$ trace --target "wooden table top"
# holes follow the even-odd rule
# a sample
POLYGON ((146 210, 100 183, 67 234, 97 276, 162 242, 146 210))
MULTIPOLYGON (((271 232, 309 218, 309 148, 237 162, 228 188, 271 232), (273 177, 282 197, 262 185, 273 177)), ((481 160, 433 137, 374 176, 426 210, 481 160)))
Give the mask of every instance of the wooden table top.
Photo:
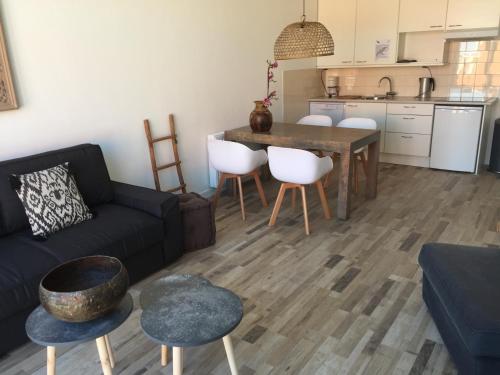
POLYGON ((273 123, 271 130, 265 133, 254 133, 249 126, 242 127, 225 131, 225 139, 235 141, 265 144, 286 147, 342 152, 346 149, 355 150, 374 142, 380 140, 380 130, 353 129, 345 128, 304 125, 285 123, 273 123))

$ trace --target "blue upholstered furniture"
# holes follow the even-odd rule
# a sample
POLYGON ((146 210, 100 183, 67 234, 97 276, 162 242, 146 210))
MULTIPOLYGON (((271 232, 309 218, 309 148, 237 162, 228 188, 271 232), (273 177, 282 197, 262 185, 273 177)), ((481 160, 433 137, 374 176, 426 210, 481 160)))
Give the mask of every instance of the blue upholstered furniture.
POLYGON ((500 248, 488 248, 443 244, 425 244, 419 254, 419 262, 423 270, 423 298, 454 361, 461 375, 491 375, 500 374, 500 248))

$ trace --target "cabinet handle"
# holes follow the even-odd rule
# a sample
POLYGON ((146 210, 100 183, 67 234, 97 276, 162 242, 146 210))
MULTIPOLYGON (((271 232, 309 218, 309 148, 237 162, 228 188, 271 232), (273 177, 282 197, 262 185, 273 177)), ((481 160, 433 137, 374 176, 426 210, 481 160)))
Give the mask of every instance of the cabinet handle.
POLYGON ((402 138, 409 139, 413 139, 413 136, 401 136, 402 138))
POLYGON ((356 105, 352 104, 348 104, 345 106, 350 107, 359 107, 356 105))
POLYGON ((352 60, 348 60, 350 61, 342 61, 340 62, 344 64, 348 63, 352 63, 352 60))
POLYGON ((416 118, 414 117, 403 117, 403 120, 413 120, 416 118))
POLYGON ((428 27, 433 28, 441 28, 444 26, 442 25, 431 25, 428 27))
POLYGON ((364 60, 356 60, 356 63, 365 63, 368 61, 364 60))
POLYGON ((461 24, 451 24, 453 25, 448 25, 448 27, 460 27, 464 25, 461 24))
POLYGON ((403 106, 404 108, 409 109, 414 109, 417 107, 415 106, 410 106, 407 105, 403 106))

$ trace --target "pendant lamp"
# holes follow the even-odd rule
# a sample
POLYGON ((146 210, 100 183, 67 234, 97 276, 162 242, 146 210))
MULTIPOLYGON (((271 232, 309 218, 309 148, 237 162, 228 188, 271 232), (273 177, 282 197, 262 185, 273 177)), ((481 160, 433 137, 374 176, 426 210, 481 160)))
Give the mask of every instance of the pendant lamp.
POLYGON ((293 23, 285 27, 275 42, 274 53, 275 60, 281 60, 294 59, 333 55, 334 53, 334 42, 330 33, 322 23, 318 22, 312 22, 306 21, 305 8, 305 0, 303 0, 303 13, 301 22, 293 23))

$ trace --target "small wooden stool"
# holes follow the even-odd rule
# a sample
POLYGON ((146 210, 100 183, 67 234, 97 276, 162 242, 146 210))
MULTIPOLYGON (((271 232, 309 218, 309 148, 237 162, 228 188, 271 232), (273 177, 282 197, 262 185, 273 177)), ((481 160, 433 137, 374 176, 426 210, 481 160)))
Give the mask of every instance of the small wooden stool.
POLYGON ((28 318, 26 324, 26 331, 29 338, 34 342, 40 345, 47 347, 47 375, 56 375, 56 346, 68 344, 87 342, 95 339, 102 368, 104 375, 112 375, 112 369, 115 365, 115 360, 108 334, 120 326, 128 318, 132 311, 133 307, 133 303, 131 295, 127 294, 118 307, 110 313, 103 317, 88 322, 80 323, 71 323, 62 321, 57 319, 51 315, 41 306, 35 309, 28 318))
POLYGON ((232 292, 226 289, 212 285, 208 280, 194 275, 171 275, 155 281, 151 286, 145 288, 141 294, 140 301, 143 310, 140 321, 143 332, 150 338, 161 345, 161 351, 162 367, 167 365, 167 346, 172 346, 173 366, 173 375, 182 375, 184 358, 183 353, 183 348, 203 345, 218 340, 222 338, 231 372, 232 375, 238 375, 238 371, 231 339, 229 335, 239 324, 243 316, 243 308, 240 298, 232 292))

